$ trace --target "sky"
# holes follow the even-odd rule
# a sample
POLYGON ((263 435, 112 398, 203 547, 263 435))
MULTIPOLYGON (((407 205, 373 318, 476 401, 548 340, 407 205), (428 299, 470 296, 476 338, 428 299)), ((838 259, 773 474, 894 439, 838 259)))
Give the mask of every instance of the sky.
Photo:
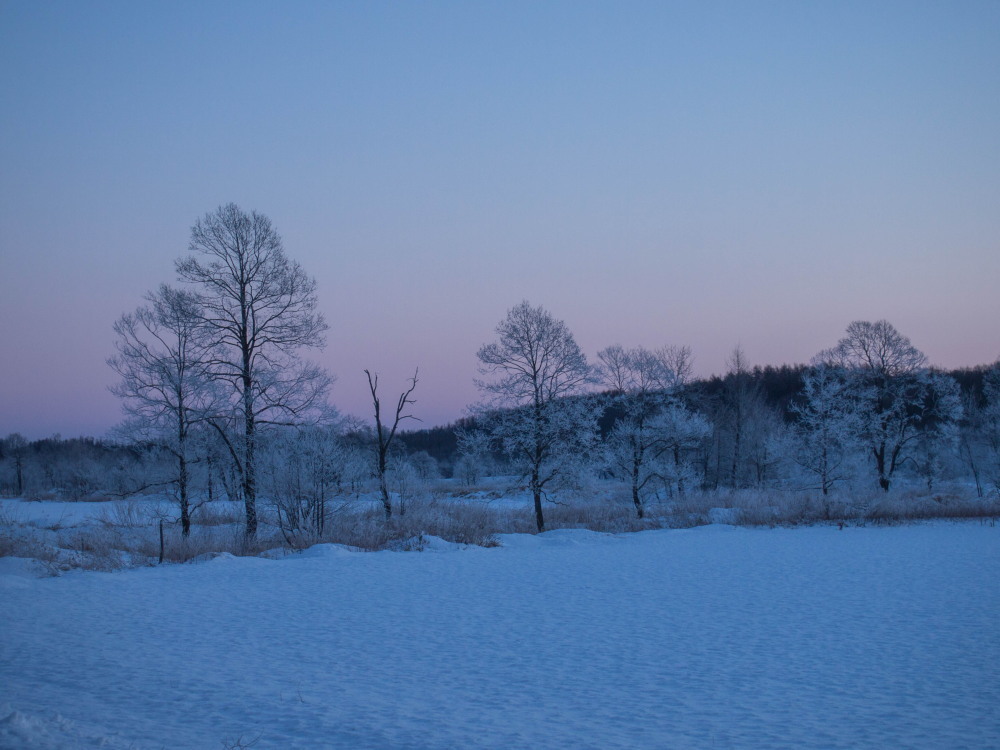
POLYGON ((0 434, 102 436, 121 419, 106 358, 114 352, 113 322, 161 283, 175 281, 174 260, 187 254, 191 225, 229 201, 267 215, 283 238, 286 253, 317 280, 321 311, 330 325, 324 350, 307 354, 338 377, 331 399, 343 412, 367 418, 372 410, 363 369, 377 370, 388 402, 420 367, 414 414, 427 426, 454 421, 478 398, 476 352, 510 308, 526 298, 565 322, 589 357, 609 344, 692 347, 697 375, 720 373, 737 343, 752 365, 799 363, 835 344, 851 321, 887 319, 941 368, 993 363, 1000 355, 1000 10, 998 2, 342 2, 79 2, 0 0, 0 434))

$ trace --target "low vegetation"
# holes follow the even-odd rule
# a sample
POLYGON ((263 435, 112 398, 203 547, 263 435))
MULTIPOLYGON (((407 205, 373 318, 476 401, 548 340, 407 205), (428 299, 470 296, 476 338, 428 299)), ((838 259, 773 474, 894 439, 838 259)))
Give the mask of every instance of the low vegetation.
MULTIPOLYGON (((322 543, 338 544, 361 551, 422 551, 434 537, 454 544, 490 547, 501 545, 500 534, 537 532, 531 495, 522 488, 506 492, 491 484, 444 492, 440 481, 436 491, 411 499, 404 510, 387 520, 377 492, 357 495, 329 505, 322 534, 311 528, 284 528, 274 507, 262 514, 259 533, 251 539, 242 532, 242 510, 236 502, 203 503, 192 515, 191 533, 184 535, 170 503, 146 498, 95 504, 93 514, 81 520, 33 520, 32 501, 4 501, 0 511, 0 555, 36 560, 41 574, 56 575, 74 569, 112 571, 132 567, 207 559, 221 554, 279 557, 322 543)), ((1000 516, 1000 497, 983 497, 957 485, 932 494, 908 490, 848 495, 740 490, 693 492, 669 500, 650 504, 643 518, 636 517, 627 489, 608 483, 601 487, 546 504, 547 529, 579 528, 614 534, 669 528, 687 528, 714 523, 767 527, 812 524, 862 525, 911 523, 931 519, 974 519, 993 525, 1000 516)))

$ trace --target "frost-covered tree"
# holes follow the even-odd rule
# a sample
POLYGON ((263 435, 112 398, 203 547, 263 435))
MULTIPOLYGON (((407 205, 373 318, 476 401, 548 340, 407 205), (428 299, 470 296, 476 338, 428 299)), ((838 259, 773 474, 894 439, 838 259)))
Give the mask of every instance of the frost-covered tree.
POLYGON ((773 459, 767 447, 771 444, 772 428, 776 423, 773 410, 765 401, 760 385, 741 346, 737 345, 727 358, 727 373, 723 379, 721 392, 715 401, 713 412, 713 429, 714 477, 711 483, 714 487, 722 484, 734 487, 744 487, 763 483, 773 459))
POLYGON ((214 346, 207 362, 213 380, 226 386, 231 396, 230 411, 212 421, 225 443, 241 479, 246 518, 246 536, 254 537, 257 527, 257 458, 258 430, 261 425, 302 423, 323 409, 331 379, 323 370, 300 360, 301 349, 323 347, 326 324, 317 311, 316 284, 298 264, 287 259, 280 237, 266 216, 228 204, 198 220, 192 229, 189 249, 192 254, 176 263, 177 275, 198 294, 199 323, 205 328, 214 346))
POLYGON ((403 516, 413 500, 424 495, 427 491, 427 482, 421 475, 411 456, 405 455, 400 453, 393 456, 389 464, 386 476, 387 483, 396 499, 399 510, 399 515, 403 516))
POLYGON ((491 474, 495 468, 495 463, 493 455, 493 441, 490 434, 484 429, 474 429, 467 426, 456 428, 456 436, 458 457, 454 466, 454 477, 458 479, 467 487, 472 487, 478 483, 480 479, 491 474))
POLYGON ((745 416, 744 463, 750 483, 759 488, 770 486, 780 482, 785 474, 788 437, 788 431, 780 411, 760 397, 745 416))
POLYGON ((841 368, 851 375, 851 396, 858 414, 862 419, 861 433, 873 459, 880 487, 888 493, 895 472, 918 436, 918 430, 926 392, 926 382, 921 378, 926 362, 926 356, 917 349, 886 320, 876 322, 856 321, 849 325, 845 335, 836 346, 817 355, 813 363, 841 368))
POLYGON ((568 467, 588 449, 596 430, 597 412, 596 403, 578 396, 594 379, 593 371, 566 325, 541 307, 533 307, 525 300, 510 310, 496 328, 497 340, 481 347, 477 354, 483 379, 477 380, 477 385, 486 397, 482 419, 499 448, 527 478, 533 498, 537 530, 544 531, 542 500, 548 486, 568 474, 568 467))
POLYGON ((987 456, 987 474, 995 492, 1000 493, 1000 361, 986 375, 984 379, 984 397, 985 403, 981 413, 981 428, 987 456))
POLYGON ((349 453, 338 426, 325 426, 275 430, 263 444, 262 468, 263 482, 269 502, 273 505, 279 528, 287 541, 293 543, 295 538, 303 534, 312 539, 321 537, 326 530, 330 512, 330 504, 342 485, 348 461, 349 453))
POLYGON ((419 450, 407 457, 407 462, 413 469, 420 483, 427 484, 441 478, 441 470, 439 462, 425 450, 419 450))
POLYGON ((813 479, 812 487, 820 489, 827 496, 837 483, 848 479, 850 475, 850 459, 857 449, 861 424, 860 416, 852 400, 851 385, 848 374, 841 369, 821 365, 803 374, 802 402, 793 404, 791 409, 798 416, 794 431, 796 439, 795 460, 813 479))
POLYGON ((958 445, 959 453, 969 470, 974 480, 978 497, 984 497, 983 476, 983 469, 987 462, 985 458, 986 446, 983 424, 983 403, 980 395, 972 391, 963 394, 962 401, 962 419, 959 425, 958 436, 958 445))
POLYGON ((192 449, 195 428, 206 419, 216 405, 216 391, 207 373, 208 346, 197 299, 194 295, 161 284, 158 290, 145 296, 148 304, 122 316, 114 325, 117 354, 106 360, 122 379, 110 390, 121 399, 126 419, 119 431, 133 441, 157 445, 171 454, 175 461, 174 471, 168 479, 157 483, 170 483, 176 489, 183 535, 190 533, 190 496, 192 449))
POLYGON ((675 492, 683 495, 696 476, 691 456, 712 432, 712 427, 703 415, 690 409, 680 398, 672 398, 654 420, 653 427, 668 449, 659 456, 658 471, 667 495, 672 497, 675 492))
POLYGON ((691 426, 682 425, 683 406, 673 397, 676 387, 682 384, 690 371, 690 348, 666 348, 656 352, 640 347, 627 350, 614 344, 598 353, 600 378, 603 385, 610 390, 611 408, 619 415, 603 445, 606 464, 612 475, 627 482, 638 518, 644 518, 646 497, 650 488, 665 480, 661 458, 679 447, 682 433, 691 426))
POLYGON ((955 379, 942 373, 932 371, 924 374, 921 379, 924 391, 918 434, 913 453, 916 470, 930 491, 943 474, 949 459, 957 454, 959 435, 959 425, 963 410, 960 388, 955 379))

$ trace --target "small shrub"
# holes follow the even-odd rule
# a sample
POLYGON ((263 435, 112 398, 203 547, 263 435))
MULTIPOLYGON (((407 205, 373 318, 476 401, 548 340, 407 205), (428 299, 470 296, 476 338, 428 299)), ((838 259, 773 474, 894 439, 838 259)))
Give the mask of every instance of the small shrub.
POLYGON ((150 521, 149 513, 136 502, 127 500, 110 503, 107 508, 103 508, 100 517, 101 522, 107 526, 133 529, 148 526, 150 521))
POLYGON ((74 566, 87 570, 104 571, 112 571, 131 566, 132 558, 123 537, 118 530, 105 528, 76 531, 69 537, 68 542, 59 546, 76 553, 75 560, 78 564, 74 566))
POLYGON ((192 523, 204 526, 214 526, 238 524, 244 520, 244 510, 234 503, 224 502, 203 503, 192 512, 192 523))
POLYGON ((585 503, 575 503, 557 504, 546 508, 546 529, 569 528, 587 529, 607 533, 624 533, 664 527, 662 516, 646 515, 643 519, 639 519, 635 507, 630 503, 611 502, 604 500, 585 503))

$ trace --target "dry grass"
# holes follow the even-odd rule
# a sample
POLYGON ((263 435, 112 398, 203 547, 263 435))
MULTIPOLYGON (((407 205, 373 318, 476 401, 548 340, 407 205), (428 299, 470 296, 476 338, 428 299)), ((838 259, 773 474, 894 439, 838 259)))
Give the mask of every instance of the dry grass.
POLYGON ((426 536, 435 536, 456 544, 491 547, 498 544, 496 534, 528 530, 529 521, 527 514, 492 508, 479 503, 431 500, 424 503, 411 504, 404 515, 397 514, 387 521, 381 510, 371 509, 358 512, 340 514, 328 527, 328 532, 321 538, 311 540, 337 543, 365 550, 400 549, 408 540, 426 536))
POLYGON ((105 526, 112 527, 136 529, 150 525, 152 518, 148 508, 134 501, 125 500, 110 503, 106 508, 102 508, 99 519, 105 526))
POLYGON ((1000 501, 996 496, 983 498, 972 497, 953 492, 945 492, 928 495, 921 495, 914 493, 903 493, 899 495, 886 497, 872 504, 865 516, 866 520, 879 524, 891 524, 917 520, 926 520, 939 518, 960 519, 990 519, 995 523, 1000 514, 1000 501))
POLYGON ((626 503, 603 500, 593 500, 583 503, 556 504, 544 508, 544 518, 547 529, 586 529, 607 533, 624 533, 668 527, 668 516, 658 512, 656 506, 647 507, 643 518, 639 519, 635 508, 630 501, 626 503))
MULTIPOLYGON (((690 527, 714 522, 754 526, 784 526, 819 523, 894 524, 937 518, 978 519, 994 524, 1000 516, 1000 497, 978 498, 964 488, 951 488, 932 494, 911 491, 823 496, 819 493, 751 490, 689 493, 646 506, 646 518, 639 519, 627 493, 611 485, 569 502, 545 504, 546 529, 580 528, 609 533, 626 533, 650 529, 690 527)), ((307 533, 284 536, 264 513, 257 536, 249 541, 242 530, 242 509, 232 504, 205 505, 195 511, 191 535, 185 538, 176 522, 164 525, 164 561, 179 563, 224 553, 247 557, 278 548, 297 550, 319 543, 336 543, 362 550, 421 550, 430 535, 461 545, 497 546, 499 533, 535 533, 534 513, 529 503, 496 505, 460 496, 428 497, 409 503, 406 513, 386 520, 381 509, 369 503, 346 501, 333 505, 323 534, 307 533)), ((9 508, 0 513, 0 555, 40 559, 53 574, 72 568, 108 571, 156 563, 160 555, 159 531, 154 510, 136 503, 121 502, 108 506, 98 525, 41 530, 22 520, 22 515, 9 508)))
POLYGON ((245 510, 237 504, 226 502, 213 502, 198 506, 192 513, 192 523, 204 526, 216 526, 236 524, 243 522, 245 510))

